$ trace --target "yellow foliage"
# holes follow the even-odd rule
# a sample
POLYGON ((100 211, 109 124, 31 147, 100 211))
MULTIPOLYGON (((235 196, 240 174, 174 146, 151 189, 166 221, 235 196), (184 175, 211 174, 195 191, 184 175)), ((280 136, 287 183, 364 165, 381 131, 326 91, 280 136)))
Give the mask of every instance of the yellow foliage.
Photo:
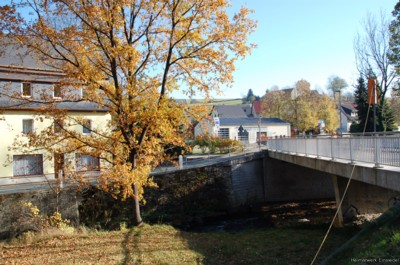
POLYGON ((261 102, 263 116, 280 118, 290 122, 293 128, 295 128, 301 132, 309 130, 317 129, 319 120, 323 119, 325 122, 325 130, 332 133, 337 127, 339 122, 337 113, 335 103, 331 98, 324 94, 319 94, 317 91, 309 90, 309 83, 305 80, 301 80, 296 83, 297 92, 293 94, 292 90, 274 90, 267 93, 262 97, 261 102))
MULTIPOLYGON (((138 200, 143 197, 143 186, 153 185, 148 173, 162 160, 165 145, 184 146, 185 129, 189 127, 188 113, 195 117, 195 108, 188 110, 186 105, 180 104, 171 98, 171 93, 178 90, 192 97, 199 93, 208 97, 212 91, 219 91, 220 86, 232 84, 235 60, 244 58, 254 45, 248 43, 248 35, 256 29, 256 22, 249 18, 251 11, 243 7, 235 16, 229 16, 227 9, 230 5, 230 1, 200 0, 165 1, 151 0, 125 0, 103 1, 68 0, 64 1, 50 0, 28 5, 36 8, 24 12, 32 11, 34 22, 20 20, 17 24, 10 14, 0 13, 0 18, 14 37, 34 51, 47 63, 66 74, 60 85, 64 88, 76 92, 84 88, 84 99, 107 109, 112 120, 102 128, 96 128, 88 138, 72 128, 85 122, 82 118, 72 117, 68 112, 52 107, 41 110, 40 114, 63 121, 63 129, 56 134, 50 127, 29 137, 29 146, 44 148, 51 154, 55 153, 72 154, 76 152, 97 157, 102 160, 101 186, 120 198, 133 197, 138 200)), ((73 166, 67 163, 64 167, 65 175, 74 176, 73 166)), ((23 0, 31 4, 34 0, 23 0)))

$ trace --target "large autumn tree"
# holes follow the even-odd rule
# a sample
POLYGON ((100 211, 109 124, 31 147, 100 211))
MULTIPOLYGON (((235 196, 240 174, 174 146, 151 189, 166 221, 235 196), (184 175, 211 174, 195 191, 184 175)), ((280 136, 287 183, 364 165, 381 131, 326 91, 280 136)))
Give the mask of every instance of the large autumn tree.
MULTIPOLYGON (((235 14, 229 15, 230 2, 222 0, 38 0, 14 0, 10 5, 1 7, 0 25, 3 31, 35 52, 47 64, 63 72, 66 78, 60 84, 69 89, 85 89, 85 99, 107 109, 112 118, 102 131, 97 131, 89 138, 63 127, 62 134, 55 135, 49 127, 48 132, 31 136, 30 144, 38 148, 44 148, 51 153, 63 153, 74 152, 77 148, 82 153, 96 156, 107 162, 108 167, 103 167, 99 181, 103 188, 123 198, 131 197, 135 199, 135 224, 141 224, 139 202, 143 194, 143 187, 150 185, 149 174, 162 158, 164 147, 169 144, 183 145, 183 138, 179 131, 182 127, 185 113, 184 108, 171 99, 171 93, 180 90, 190 96, 198 93, 207 97, 211 91, 218 91, 222 85, 231 84, 235 61, 248 55, 252 46, 248 41, 248 35, 255 30, 256 23, 249 17, 250 11, 243 7, 235 14), (31 14, 25 20, 18 10, 31 14)), ((66 120, 65 112, 48 108, 42 113, 58 121, 66 120)))
POLYGON ((320 94, 316 91, 310 89, 310 83, 305 80, 299 80, 293 89, 275 90, 268 91, 261 99, 262 113, 265 117, 274 117, 289 121, 293 127, 297 129, 300 132, 304 132, 310 130, 317 130, 320 119, 325 121, 325 130, 329 132, 334 132, 338 124, 338 116, 336 112, 336 108, 335 103, 332 98, 325 94, 320 94))

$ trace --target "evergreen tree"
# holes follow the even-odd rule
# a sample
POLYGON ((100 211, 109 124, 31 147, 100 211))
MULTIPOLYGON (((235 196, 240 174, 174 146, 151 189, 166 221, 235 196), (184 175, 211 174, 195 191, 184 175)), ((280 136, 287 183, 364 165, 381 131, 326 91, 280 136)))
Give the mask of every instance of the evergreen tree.
POLYGON ((366 84, 364 78, 360 76, 357 81, 357 85, 354 94, 356 106, 357 113, 358 117, 358 121, 353 123, 350 128, 350 132, 354 133, 357 132, 363 132, 365 127, 365 131, 373 131, 373 116, 370 116, 368 112, 369 112, 369 107, 367 101, 368 96, 366 84))
POLYGON ((380 122, 379 127, 382 129, 379 131, 392 131, 396 129, 395 122, 395 116, 393 112, 393 109, 391 108, 390 107, 386 99, 385 99, 383 103, 383 106, 380 106, 378 109, 379 120, 380 122))
POLYGON ((252 103, 255 99, 256 101, 256 97, 253 92, 252 89, 249 89, 246 97, 243 101, 243 103, 252 103))

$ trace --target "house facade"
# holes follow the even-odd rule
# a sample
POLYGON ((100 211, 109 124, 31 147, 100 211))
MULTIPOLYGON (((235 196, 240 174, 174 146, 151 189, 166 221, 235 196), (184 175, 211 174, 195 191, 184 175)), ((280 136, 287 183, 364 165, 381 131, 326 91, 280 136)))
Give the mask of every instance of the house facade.
MULTIPOLYGON (((30 133, 40 134, 48 133, 50 129, 55 134, 62 129, 62 124, 68 124, 68 128, 77 133, 90 137, 91 133, 109 122, 111 117, 107 110, 82 99, 82 91, 74 89, 61 88, 60 82, 64 77, 63 73, 39 62, 24 49, 7 46, 0 57, 0 134, 2 138, 0 148, 0 185, 42 181, 46 179, 53 179, 59 176, 61 167, 60 162, 56 157, 60 154, 51 154, 43 149, 29 147, 28 143, 30 133), (62 120, 57 120, 46 113, 46 108, 53 108, 68 113, 62 120)), ((69 154, 61 159, 64 164, 64 159, 73 164, 77 171, 91 171, 95 172, 100 170, 102 161, 97 158, 86 155, 81 155, 77 152, 73 154, 69 154)))
POLYGON ((343 133, 346 133, 350 131, 350 127, 353 122, 357 122, 358 118, 357 111, 354 103, 348 102, 344 102, 341 104, 340 113, 340 119, 341 123, 339 128, 338 130, 343 133))
POLYGON ((201 135, 206 133, 216 137, 220 137, 224 139, 240 140, 250 144, 256 144, 261 140, 263 144, 268 138, 285 137, 290 137, 290 123, 277 118, 220 118, 216 117, 212 119, 208 118, 203 120, 195 126, 195 136, 201 135))

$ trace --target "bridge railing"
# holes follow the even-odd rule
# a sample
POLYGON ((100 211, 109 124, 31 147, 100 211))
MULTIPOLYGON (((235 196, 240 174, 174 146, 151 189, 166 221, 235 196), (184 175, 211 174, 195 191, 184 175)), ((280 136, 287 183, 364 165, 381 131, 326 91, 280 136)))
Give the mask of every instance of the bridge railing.
POLYGON ((346 134, 339 137, 335 135, 324 135, 309 137, 299 137, 283 138, 269 139, 267 143, 267 148, 274 151, 290 153, 301 155, 329 158, 333 160, 338 159, 348 160, 355 163, 358 162, 373 163, 378 167, 381 165, 387 165, 400 167, 400 134, 396 133, 376 133, 374 134, 346 134))

